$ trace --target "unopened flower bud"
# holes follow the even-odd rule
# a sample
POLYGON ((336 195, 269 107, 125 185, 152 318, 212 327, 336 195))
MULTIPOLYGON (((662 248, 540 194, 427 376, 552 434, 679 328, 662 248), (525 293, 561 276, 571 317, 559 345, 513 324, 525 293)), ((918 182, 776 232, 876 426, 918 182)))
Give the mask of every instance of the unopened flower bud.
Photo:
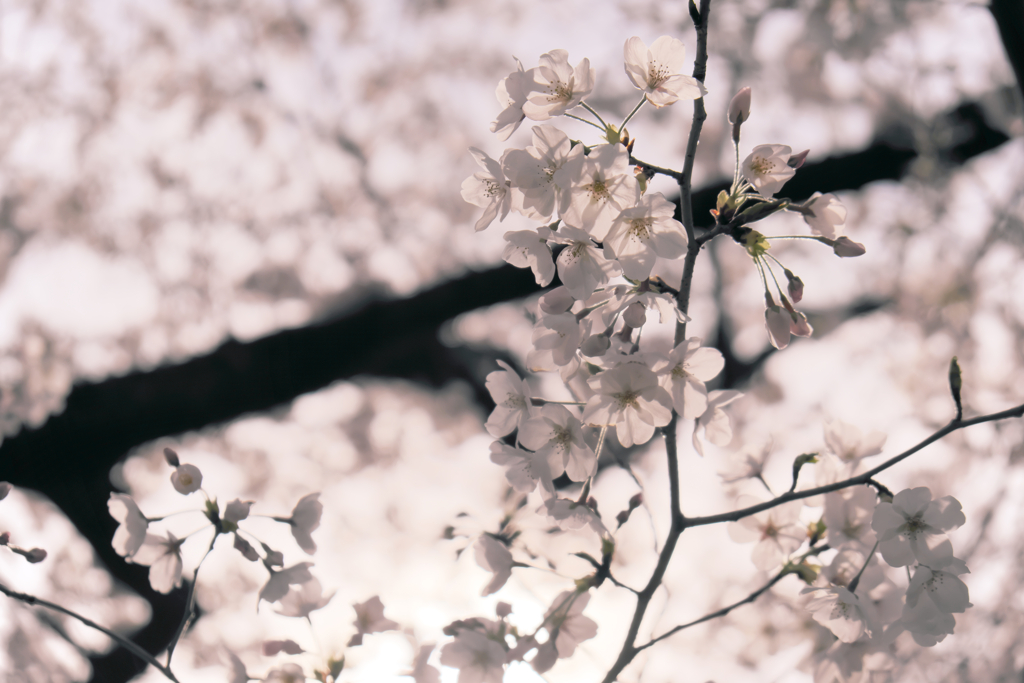
POLYGON ((728 112, 728 121, 733 124, 732 131, 733 140, 738 143, 740 138, 740 128, 742 123, 749 119, 750 115, 751 97, 751 90, 748 86, 739 90, 733 98, 730 104, 728 112))
POLYGON ((809 153, 809 149, 790 156, 787 162, 788 166, 794 169, 799 169, 804 163, 809 153))
POLYGON ((804 284, 800 278, 787 269, 784 271, 788 281, 787 289, 790 297, 794 303, 799 303, 802 299, 804 288, 804 284))
POLYGON ((604 355, 610 347, 610 338, 605 334, 596 334, 589 337, 581 344, 580 349, 581 353, 585 356, 592 357, 599 357, 604 355))
POLYGON ((47 556, 47 552, 41 548, 35 548, 23 553, 24 556, 29 563, 38 563, 43 561, 47 556))
POLYGON ((625 323, 634 329, 642 327, 646 321, 646 309, 644 305, 638 301, 629 305, 623 313, 622 318, 625 323))
POLYGON ((630 511, 642 505, 643 501, 643 493, 637 493, 632 496, 629 501, 629 505, 630 511))
POLYGON ((177 467, 171 476, 171 482, 176 491, 184 495, 188 495, 200 489, 202 482, 202 475, 200 471, 196 466, 189 464, 185 464, 177 467))
POLYGON ((501 601, 497 603, 496 608, 496 613, 499 618, 503 618, 509 615, 512 611, 512 607, 509 603, 501 601))
POLYGON ((170 466, 174 467, 178 467, 180 464, 179 458, 176 452, 170 448, 165 448, 163 452, 165 459, 170 466))
POLYGON ((841 236, 833 242, 834 253, 838 256, 843 257, 857 257, 867 253, 864 245, 857 243, 845 236, 841 236))

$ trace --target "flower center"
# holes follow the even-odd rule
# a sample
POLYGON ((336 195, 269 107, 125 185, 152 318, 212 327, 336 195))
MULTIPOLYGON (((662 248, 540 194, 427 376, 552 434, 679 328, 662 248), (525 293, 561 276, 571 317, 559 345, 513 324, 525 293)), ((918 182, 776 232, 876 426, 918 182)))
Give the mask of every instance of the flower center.
POLYGON ((670 74, 665 66, 652 62, 649 67, 648 78, 648 87, 655 90, 663 81, 667 79, 670 74))
POLYGON ((648 217, 649 218, 637 218, 632 220, 630 225, 629 232, 630 236, 636 239, 645 240, 650 238, 651 227, 653 223, 653 219, 648 217))
POLYGON ((600 178, 596 178, 590 185, 585 186, 585 190, 589 192, 592 201, 596 202, 601 201, 606 201, 610 199, 610 193, 604 180, 600 178))
POLYGON ((627 390, 613 395, 611 396, 617 401, 619 408, 623 410, 629 408, 638 409, 639 407, 637 399, 640 393, 632 390, 627 390))
POLYGON ((526 407, 526 402, 524 396, 517 394, 509 393, 503 403, 504 406, 511 409, 522 409, 526 407))
POLYGON ((753 158, 750 165, 752 171, 759 175, 768 175, 774 170, 775 164, 772 160, 767 158, 758 156, 753 158))

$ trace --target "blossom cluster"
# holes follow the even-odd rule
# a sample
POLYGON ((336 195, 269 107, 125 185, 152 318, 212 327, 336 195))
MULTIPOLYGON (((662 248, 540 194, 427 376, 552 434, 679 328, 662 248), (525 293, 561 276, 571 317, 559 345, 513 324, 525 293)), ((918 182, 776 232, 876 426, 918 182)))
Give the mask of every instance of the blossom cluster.
MULTIPOLYGON (((335 593, 324 593, 322 583, 311 572, 312 562, 304 561, 285 566, 285 555, 243 528, 255 501, 232 500, 223 507, 202 488, 203 474, 194 464, 182 463, 174 450, 166 448, 163 456, 173 470, 169 478, 174 489, 184 497, 200 492, 205 499, 202 507, 174 514, 202 516, 207 522, 185 537, 178 538, 169 530, 155 531, 168 517, 147 517, 129 494, 112 493, 108 501, 109 513, 119 523, 112 540, 113 549, 128 562, 149 567, 149 583, 156 592, 168 593, 182 586, 184 563, 181 547, 190 539, 212 530, 206 554, 210 554, 220 536, 231 536, 233 549, 249 562, 259 562, 267 572, 268 578, 258 593, 257 608, 264 602, 275 605, 277 614, 309 620, 312 613, 328 605, 335 593)), ((323 509, 319 493, 310 493, 299 499, 289 516, 270 516, 277 522, 287 525, 298 547, 311 557, 318 549, 311 533, 320 526, 323 509)), ((384 617, 384 606, 377 596, 355 606, 355 631, 347 647, 362 645, 363 635, 400 628, 398 623, 384 617)), ((271 683, 306 681, 302 666, 293 662, 270 668, 263 677, 249 675, 244 664, 234 653, 228 652, 232 683, 261 680, 271 683)), ((279 654, 296 655, 306 652, 299 644, 289 639, 263 641, 261 651, 264 657, 272 657, 279 654)), ((327 658, 324 668, 314 673, 320 681, 336 680, 344 666, 344 656, 327 658)), ((194 572, 189 590, 194 592, 201 561, 194 572)))
MULTIPOLYGON (((968 589, 959 576, 968 571, 966 564, 955 556, 947 533, 966 521, 959 502, 949 495, 934 501, 928 487, 909 488, 892 496, 864 484, 827 493, 817 504, 824 507, 818 520, 808 525, 805 516, 813 511, 800 500, 783 503, 730 524, 730 535, 736 542, 756 542, 751 561, 763 571, 790 570, 808 580, 806 610, 830 634, 814 657, 815 682, 849 681, 861 672, 882 674, 893 667, 892 644, 905 632, 920 646, 933 646, 954 632, 955 616, 969 608, 968 589), (908 568, 903 588, 884 567, 908 568), (808 558, 832 556, 826 566, 813 565, 808 558)), ((825 450, 814 458, 818 484, 827 484, 857 475, 865 458, 880 453, 886 437, 878 432, 865 434, 855 427, 836 419, 825 426, 825 450)), ((742 459, 743 465, 727 470, 722 479, 760 479, 770 448, 764 448, 759 457, 742 459)), ((740 508, 759 504, 762 500, 745 495, 737 502, 740 508)))

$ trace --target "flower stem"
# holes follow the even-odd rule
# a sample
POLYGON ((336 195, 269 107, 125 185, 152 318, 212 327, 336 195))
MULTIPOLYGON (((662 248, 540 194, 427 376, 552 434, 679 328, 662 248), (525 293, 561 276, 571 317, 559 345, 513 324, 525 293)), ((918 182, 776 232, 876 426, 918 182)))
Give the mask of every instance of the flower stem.
POLYGON ((592 108, 587 102, 582 102, 579 104, 596 117, 605 131, 609 130, 608 129, 608 125, 596 110, 592 108))
POLYGON ((869 553, 865 562, 856 576, 850 582, 847 587, 851 593, 855 593, 858 584, 860 579, 874 555, 878 547, 879 543, 877 539, 871 552, 869 553))
POLYGON ((633 109, 624 119, 620 125, 618 129, 620 132, 624 129, 627 124, 639 111, 648 100, 645 94, 640 101, 633 109))
POLYGON ((572 114, 566 113, 565 116, 582 122, 595 127, 600 130, 605 131, 600 125, 594 122, 589 120, 572 114))

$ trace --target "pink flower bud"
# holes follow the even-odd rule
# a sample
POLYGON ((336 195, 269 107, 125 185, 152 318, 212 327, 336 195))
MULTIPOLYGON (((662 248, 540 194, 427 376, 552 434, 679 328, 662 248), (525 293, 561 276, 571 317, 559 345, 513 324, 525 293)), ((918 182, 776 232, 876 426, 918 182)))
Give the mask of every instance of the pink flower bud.
POLYGON ((790 271, 786 269, 785 273, 788 281, 788 285, 787 289, 790 297, 794 303, 799 303, 802 299, 804 288, 804 284, 801 279, 790 271))
POLYGON ((629 503, 629 507, 631 510, 636 508, 640 506, 643 502, 643 493, 638 493, 630 498, 629 503))
POLYGON ((29 563, 38 563, 43 561, 47 557, 47 553, 44 549, 38 548, 34 548, 23 555, 29 563))
POLYGON ((809 153, 809 149, 804 151, 791 155, 787 162, 788 166, 793 169, 799 169, 804 163, 809 153))
POLYGON ((170 466, 174 467, 178 467, 180 464, 179 458, 176 452, 170 448, 165 448, 163 452, 165 459, 170 466))
POLYGON ((185 464, 177 467, 171 476, 171 482, 176 491, 184 495, 188 495, 200 489, 202 482, 202 475, 200 471, 196 466, 189 464, 185 464))
POLYGON ((792 313, 791 314, 791 321, 790 330, 792 335, 803 337, 811 337, 813 330, 806 317, 802 312, 797 311, 792 313))
POLYGON ((750 118, 751 96, 751 87, 742 87, 731 100, 728 112, 728 119, 730 123, 737 124, 741 124, 750 118))
POLYGON ((836 255, 842 257, 857 257, 867 253, 864 245, 857 243, 845 236, 842 236, 834 241, 833 247, 836 255))
POLYGON ((789 312, 778 305, 766 307, 765 316, 765 322, 770 341, 773 346, 780 350, 784 349, 789 344, 791 333, 791 318, 789 312))

